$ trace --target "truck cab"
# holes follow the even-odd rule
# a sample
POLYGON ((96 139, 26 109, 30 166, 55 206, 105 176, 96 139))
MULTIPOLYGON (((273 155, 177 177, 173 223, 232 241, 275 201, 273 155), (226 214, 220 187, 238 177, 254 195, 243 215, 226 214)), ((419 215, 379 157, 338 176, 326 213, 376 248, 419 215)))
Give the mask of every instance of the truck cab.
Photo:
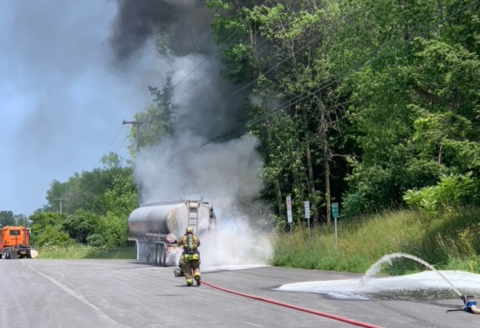
POLYGON ((30 245, 30 229, 26 228, 22 226, 4 226, 1 231, 0 252, 0 258, 10 259, 19 257, 20 258, 24 257, 31 258, 30 245))

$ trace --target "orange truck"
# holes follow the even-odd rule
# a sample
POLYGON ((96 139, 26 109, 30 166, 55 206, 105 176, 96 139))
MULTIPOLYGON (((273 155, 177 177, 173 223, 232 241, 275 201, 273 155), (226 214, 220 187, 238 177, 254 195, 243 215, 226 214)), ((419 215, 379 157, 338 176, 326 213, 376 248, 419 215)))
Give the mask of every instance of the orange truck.
POLYGON ((22 258, 24 257, 31 258, 30 235, 30 229, 22 226, 4 226, 1 231, 0 254, 0 258, 8 259, 15 258, 22 258))

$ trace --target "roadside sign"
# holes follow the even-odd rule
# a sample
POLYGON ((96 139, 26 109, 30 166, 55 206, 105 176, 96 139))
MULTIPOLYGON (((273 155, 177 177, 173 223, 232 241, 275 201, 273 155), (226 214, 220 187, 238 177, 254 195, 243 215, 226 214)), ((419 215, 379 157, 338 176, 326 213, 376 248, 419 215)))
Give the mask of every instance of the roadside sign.
POLYGON ((292 196, 287 196, 286 201, 287 207, 287 211, 288 223, 292 223, 293 221, 292 214, 291 197, 292 196))
POLYGON ((305 218, 309 219, 310 217, 310 206, 309 201, 305 201, 304 203, 305 211, 305 218))
POLYGON ((338 203, 333 203, 331 204, 332 214, 333 219, 334 217, 334 222, 335 240, 335 248, 337 251, 338 247, 338 238, 337 223, 337 219, 339 216, 338 203))
POLYGON ((333 203, 331 204, 332 210, 332 216, 335 220, 336 219, 339 217, 338 207, 338 203, 333 203))

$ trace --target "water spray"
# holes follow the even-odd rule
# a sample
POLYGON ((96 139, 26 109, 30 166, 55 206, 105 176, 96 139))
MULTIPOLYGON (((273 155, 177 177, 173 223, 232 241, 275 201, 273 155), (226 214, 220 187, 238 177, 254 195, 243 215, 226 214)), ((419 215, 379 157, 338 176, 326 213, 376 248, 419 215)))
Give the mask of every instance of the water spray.
POLYGON ((413 260, 425 266, 434 272, 447 283, 458 296, 462 299, 462 295, 458 289, 439 271, 429 263, 415 256, 409 254, 401 253, 392 253, 384 256, 378 261, 369 268, 362 279, 363 282, 369 277, 377 273, 380 268, 381 268, 381 264, 386 262, 390 264, 392 260, 396 258, 405 258, 413 260))

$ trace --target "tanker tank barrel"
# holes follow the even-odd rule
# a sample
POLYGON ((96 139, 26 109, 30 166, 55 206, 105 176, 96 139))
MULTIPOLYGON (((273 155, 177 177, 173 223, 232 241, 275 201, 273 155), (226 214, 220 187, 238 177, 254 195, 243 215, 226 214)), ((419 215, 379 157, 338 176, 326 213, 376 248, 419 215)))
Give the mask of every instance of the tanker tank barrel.
POLYGON ((137 243, 137 259, 144 259, 148 262, 151 257, 155 258, 155 263, 162 263, 166 262, 165 258, 161 259, 158 258, 160 253, 169 251, 173 252, 173 241, 175 241, 175 236, 181 236, 187 227, 192 227, 199 235, 215 228, 216 220, 211 203, 197 200, 182 200, 180 201, 146 204, 134 210, 130 215, 128 219, 128 225, 137 243))

